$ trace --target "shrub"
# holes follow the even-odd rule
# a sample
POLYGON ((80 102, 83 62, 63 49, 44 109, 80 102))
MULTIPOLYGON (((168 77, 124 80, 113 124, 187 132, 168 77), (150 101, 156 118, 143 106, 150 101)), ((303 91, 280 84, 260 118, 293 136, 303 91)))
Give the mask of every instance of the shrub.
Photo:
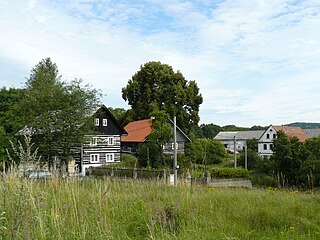
POLYGON ((121 161, 117 166, 133 168, 136 167, 138 159, 132 155, 130 154, 121 154, 121 161))
POLYGON ((242 168, 213 168, 208 170, 210 172, 211 176, 211 177, 222 178, 242 178, 251 179, 251 175, 250 171, 247 170, 242 168))
POLYGON ((226 152, 224 146, 220 142, 214 141, 210 139, 206 139, 202 138, 204 139, 197 139, 191 143, 188 144, 186 150, 186 155, 191 158, 191 159, 193 163, 202 164, 214 164, 222 162, 223 158, 227 157, 226 156, 226 152))

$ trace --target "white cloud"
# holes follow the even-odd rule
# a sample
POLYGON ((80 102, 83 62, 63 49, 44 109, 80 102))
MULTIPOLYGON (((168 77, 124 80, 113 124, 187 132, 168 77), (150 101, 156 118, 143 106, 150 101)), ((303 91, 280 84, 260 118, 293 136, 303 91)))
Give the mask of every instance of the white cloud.
MULTIPOLYGON (((204 102, 201 108, 202 122, 222 124, 239 124, 247 126, 258 124, 269 124, 275 121, 280 125, 292 121, 319 121, 317 104, 320 100, 319 94, 313 89, 319 89, 318 81, 320 73, 315 69, 320 69, 320 32, 316 30, 320 24, 320 5, 315 1, 274 1, 267 0, 253 1, 236 1, 226 0, 214 5, 209 1, 171 1, 149 0, 131 3, 124 1, 59 1, 55 2, 14 0, 4 2, 0 7, 0 31, 4 33, 0 39, 0 59, 9 59, 24 67, 27 74, 33 66, 43 58, 50 56, 57 64, 64 79, 82 78, 107 94, 105 98, 106 104, 114 107, 126 105, 121 98, 121 89, 144 62, 155 60, 172 65, 175 70, 180 70, 188 80, 196 80, 204 97, 204 102)), ((19 76, 19 81, 25 76, 19 76)))

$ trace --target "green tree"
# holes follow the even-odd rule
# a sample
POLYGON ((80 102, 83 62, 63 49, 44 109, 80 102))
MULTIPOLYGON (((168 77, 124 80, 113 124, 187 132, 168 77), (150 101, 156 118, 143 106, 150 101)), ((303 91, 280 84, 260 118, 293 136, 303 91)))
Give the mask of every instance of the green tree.
POLYGON ((214 164, 219 163, 223 160, 222 159, 226 157, 226 152, 224 146, 220 142, 209 139, 201 138, 203 139, 197 139, 187 145, 186 151, 186 155, 190 158, 193 163, 202 164, 214 164))
MULTIPOLYGON (((247 150, 247 164, 248 170, 252 170, 254 169, 256 164, 259 160, 259 158, 258 154, 256 150, 253 150, 249 148, 247 150)), ((240 154, 238 161, 239 166, 245 167, 245 152, 243 151, 241 151, 240 154)))
POLYGON ((75 80, 68 83, 61 80, 56 64, 52 63, 51 58, 46 58, 39 62, 32 70, 29 78, 27 79, 25 93, 23 98, 19 104, 22 110, 25 125, 32 130, 35 135, 34 139, 39 148, 39 152, 42 156, 42 159, 52 165, 54 155, 59 157, 61 163, 67 163, 71 156, 71 145, 82 141, 83 136, 93 125, 93 121, 88 121, 88 118, 93 112, 99 102, 99 94, 97 90, 93 89, 88 85, 83 86, 81 80, 75 80))
POLYGON ((126 87, 122 88, 122 96, 124 100, 128 102, 132 109, 132 117, 136 120, 148 118, 150 113, 156 110, 164 110, 171 117, 176 115, 179 127, 188 133, 192 126, 196 126, 199 121, 199 107, 203 100, 198 87, 195 81, 187 81, 180 71, 174 72, 171 66, 157 62, 149 62, 140 67, 140 70, 132 76, 126 87))
POLYGON ((121 126, 125 126, 130 122, 134 121, 133 117, 132 116, 132 111, 131 109, 127 110, 123 108, 115 108, 109 107, 110 112, 112 113, 121 126))
POLYGON ((303 144, 295 137, 289 139, 285 133, 280 130, 277 135, 277 139, 274 141, 273 150, 273 154, 271 158, 275 164, 275 171, 282 177, 284 182, 285 181, 289 184, 298 184, 297 178, 301 164, 300 152, 303 144))
POLYGON ((16 88, 8 88, 2 87, 0 90, 0 166, 0 170, 5 162, 9 159, 8 158, 5 150, 10 148, 10 141, 15 141, 14 136, 18 130, 22 128, 22 125, 20 115, 18 111, 17 104, 20 100, 22 96, 24 90, 16 88))
POLYGON ((139 158, 140 158, 139 164, 145 167, 150 167, 157 168, 166 165, 165 160, 163 154, 163 146, 167 143, 171 141, 173 137, 172 127, 168 121, 169 115, 164 111, 154 111, 149 114, 153 119, 152 127, 153 131, 149 135, 146 142, 145 146, 140 148, 140 154, 139 158))
POLYGON ((301 154, 303 161, 300 168, 300 176, 301 182, 305 184, 305 186, 306 186, 310 188, 319 187, 320 185, 320 137, 316 138, 313 138, 309 139, 305 142, 305 146, 302 153, 301 154))

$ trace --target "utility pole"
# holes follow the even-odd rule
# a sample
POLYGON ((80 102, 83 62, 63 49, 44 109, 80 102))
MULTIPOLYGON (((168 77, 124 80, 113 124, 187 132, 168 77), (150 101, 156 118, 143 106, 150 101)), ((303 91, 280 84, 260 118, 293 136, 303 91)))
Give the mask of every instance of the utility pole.
POLYGON ((234 136, 234 167, 237 168, 237 163, 236 148, 236 133, 234 136))
POLYGON ((177 147, 176 141, 177 143, 177 137, 176 130, 177 126, 176 121, 176 116, 174 116, 174 164, 173 168, 174 172, 174 185, 177 186, 177 149, 176 145, 177 147))

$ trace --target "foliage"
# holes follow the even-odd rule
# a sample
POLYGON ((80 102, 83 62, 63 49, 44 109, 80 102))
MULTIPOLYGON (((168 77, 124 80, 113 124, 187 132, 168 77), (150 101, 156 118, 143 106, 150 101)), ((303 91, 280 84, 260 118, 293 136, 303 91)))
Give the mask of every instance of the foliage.
MULTIPOLYGON (((257 140, 255 139, 251 139, 247 140, 247 166, 249 170, 253 170, 254 169, 257 162, 259 162, 260 159, 257 152, 258 151, 258 147, 257 140)), ((239 166, 245 167, 245 151, 241 151, 237 161, 239 166)))
MULTIPOLYGON (((259 157, 257 151, 250 149, 248 149, 247 152, 247 166, 248 170, 252 170, 254 169, 256 164, 259 160, 259 157)), ((243 151, 241 151, 239 156, 237 162, 239 166, 245 167, 245 152, 243 151)))
POLYGON ((93 176, 102 176, 118 178, 125 178, 138 179, 161 180, 165 181, 164 177, 169 174, 167 171, 163 170, 158 170, 142 169, 136 168, 118 167, 118 165, 114 164, 112 165, 107 165, 105 166, 92 168, 91 171, 90 175, 93 176))
POLYGON ((242 178, 251 179, 251 174, 248 170, 241 168, 210 168, 209 171, 211 175, 211 177, 220 178, 242 178))
POLYGON ((11 88, 7 89, 3 86, 0 90, 0 169, 2 169, 4 163, 6 166, 8 163, 7 158, 6 149, 10 148, 10 141, 15 141, 14 136, 18 130, 22 128, 23 126, 21 122, 20 114, 18 113, 17 104, 20 100, 22 96, 24 89, 19 89, 11 88))
POLYGON ((116 108, 108 107, 109 110, 113 115, 119 123, 120 125, 124 127, 125 126, 130 122, 134 121, 133 117, 132 119, 132 113, 131 115, 132 110, 126 110, 123 108, 116 108))
POLYGON ((139 167, 150 168, 157 168, 162 167, 166 164, 164 164, 164 159, 162 155, 162 149, 159 145, 152 141, 145 144, 140 144, 139 148, 138 165, 139 167))
POLYGON ((29 135, 26 136, 24 136, 24 144, 19 141, 18 142, 18 146, 15 146, 10 140, 12 150, 14 154, 17 158, 17 161, 14 161, 14 160, 7 149, 7 151, 9 158, 12 162, 17 162, 17 164, 22 164, 30 162, 32 163, 36 163, 40 162, 41 156, 37 156, 38 154, 38 148, 34 149, 34 143, 32 143, 32 137, 29 135))
POLYGON ((161 110, 162 111, 154 111, 150 113, 150 118, 152 115, 153 121, 152 125, 153 131, 149 135, 145 143, 140 145, 138 161, 140 167, 148 167, 157 168, 166 166, 166 162, 163 153, 163 146, 167 143, 171 141, 173 136, 172 130, 172 126, 168 122, 168 115, 165 111, 161 110))
POLYGON ((21 120, 17 111, 17 104, 21 99, 23 95, 24 91, 24 89, 12 88, 7 89, 3 86, 0 91, 0 126, 2 126, 7 134, 13 135, 22 127, 21 122, 21 120))
POLYGON ((180 72, 174 72, 171 66, 157 62, 149 62, 141 66, 139 71, 132 76, 126 87, 122 88, 122 97, 131 106, 133 119, 137 120, 141 119, 145 119, 149 117, 150 113, 156 110, 164 110, 170 117, 177 116, 177 121, 181 129, 186 132, 189 132, 191 126, 196 126, 199 121, 199 107, 203 100, 198 87, 195 81, 187 81, 180 72))
POLYGON ((122 153, 121 155, 121 159, 120 163, 117 163, 117 166, 126 167, 134 168, 137 167, 137 163, 138 159, 134 156, 130 154, 126 154, 122 153))
POLYGON ((316 187, 320 186, 320 138, 313 138, 309 139, 305 142, 301 142, 296 138, 289 138, 281 131, 279 131, 276 139, 273 144, 273 154, 270 159, 266 158, 258 158, 254 165, 254 172, 257 174, 262 174, 267 175, 276 180, 279 186, 283 187, 294 186, 312 189, 316 187))
POLYGON ((277 139, 274 141, 273 154, 271 158, 275 163, 275 168, 276 172, 281 173, 281 174, 289 184, 298 184, 297 178, 297 174, 301 165, 301 160, 299 157, 299 152, 302 147, 302 143, 295 137, 290 139, 286 136, 284 132, 279 131, 277 135, 277 139))
POLYGON ((275 178, 272 176, 266 174, 260 173, 253 173, 252 176, 251 180, 253 185, 261 187, 277 187, 277 183, 275 178))
POLYGON ((57 68, 56 64, 52 63, 50 58, 46 58, 39 62, 32 70, 29 78, 27 79, 25 93, 23 98, 20 103, 21 110, 25 125, 36 135, 34 139, 44 160, 50 164, 53 162, 53 156, 59 156, 62 163, 67 163, 71 156, 71 145, 82 141, 83 136, 93 125, 93 121, 88 122, 88 118, 96 107, 98 103, 98 91, 92 88, 88 85, 83 85, 81 80, 74 80, 69 83, 62 81, 57 68))
POLYGON ((186 150, 186 155, 190 158, 193 163, 202 164, 211 164, 220 163, 225 156, 226 156, 226 152, 224 146, 220 142, 202 138, 203 139, 197 139, 187 145, 186 150))
POLYGON ((311 129, 320 128, 320 123, 313 123, 299 122, 296 122, 292 123, 286 125, 288 126, 301 127, 303 129, 311 129))
POLYGON ((210 239, 319 239, 320 228, 319 223, 320 215, 319 194, 307 194, 299 192, 277 191, 273 189, 262 191, 243 189, 222 189, 181 185, 174 187, 148 181, 136 183, 132 181, 111 181, 107 179, 91 179, 87 180, 69 179, 49 179, 45 181, 32 181, 25 179, 19 179, 3 174, 0 184, 0 201, 1 205, 0 216, 0 239, 7 239, 174 239, 179 240, 210 239))

